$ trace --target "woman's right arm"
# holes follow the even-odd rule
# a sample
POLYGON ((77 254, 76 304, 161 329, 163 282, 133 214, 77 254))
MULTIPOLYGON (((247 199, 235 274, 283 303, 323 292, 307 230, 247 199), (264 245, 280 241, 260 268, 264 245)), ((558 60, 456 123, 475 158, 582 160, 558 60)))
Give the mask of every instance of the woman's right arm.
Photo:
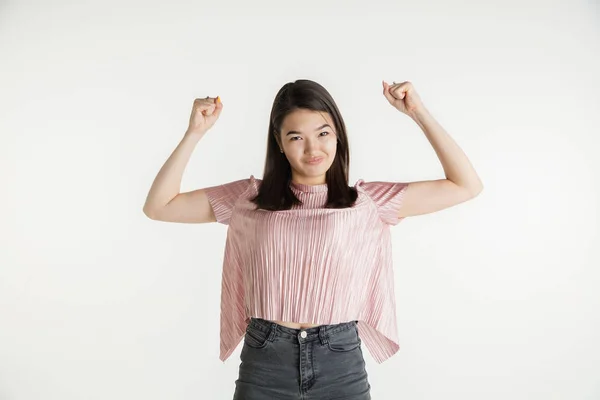
POLYGON ((208 99, 196 99, 194 105, 190 119, 190 125, 183 138, 162 167, 154 180, 146 199, 143 209, 144 214, 154 220, 169 222, 196 223, 216 222, 216 218, 203 188, 188 192, 180 193, 180 189, 183 173, 188 163, 194 148, 218 118, 223 106, 219 99, 208 99))

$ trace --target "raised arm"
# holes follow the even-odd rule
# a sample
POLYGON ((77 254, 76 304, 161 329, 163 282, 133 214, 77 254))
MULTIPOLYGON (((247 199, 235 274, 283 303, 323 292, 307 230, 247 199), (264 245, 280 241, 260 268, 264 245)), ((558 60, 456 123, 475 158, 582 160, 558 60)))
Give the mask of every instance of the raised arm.
POLYGON ((411 83, 407 82, 390 86, 383 82, 384 94, 390 103, 400 111, 408 115, 419 125, 434 149, 442 165, 446 178, 444 179, 410 182, 404 193, 398 217, 405 217, 430 213, 448 208, 476 197, 483 189, 483 184, 464 152, 439 123, 435 119, 424 106, 411 83))
POLYGON ((217 221, 204 189, 198 189, 190 192, 180 193, 181 180, 186 166, 196 145, 217 120, 223 107, 219 98, 195 99, 190 121, 190 125, 183 138, 162 167, 154 180, 146 199, 143 209, 144 214, 154 220, 170 222, 193 223, 204 223, 217 221))

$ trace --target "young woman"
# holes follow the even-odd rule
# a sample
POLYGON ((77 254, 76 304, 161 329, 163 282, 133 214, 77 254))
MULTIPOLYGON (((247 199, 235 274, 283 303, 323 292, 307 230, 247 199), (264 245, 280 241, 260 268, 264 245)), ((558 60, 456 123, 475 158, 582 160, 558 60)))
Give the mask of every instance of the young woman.
POLYGON ((383 81, 383 94, 392 106, 412 118, 421 128, 440 159, 446 179, 415 182, 358 181, 354 186, 348 186, 349 146, 344 121, 331 95, 318 83, 306 79, 284 84, 276 96, 270 116, 265 167, 262 180, 253 177, 179 194, 182 174, 195 146, 220 116, 223 105, 218 98, 195 99, 188 129, 181 142, 159 172, 150 190, 144 208, 145 215, 154 220, 195 223, 218 222, 228 225, 222 277, 220 358, 223 362, 244 339, 234 399, 323 399, 327 398, 370 399, 370 388, 361 346, 363 340, 376 362, 381 363, 398 351, 390 227, 406 217, 435 212, 472 199, 482 191, 482 183, 464 153, 425 108, 411 82, 389 85, 383 81))

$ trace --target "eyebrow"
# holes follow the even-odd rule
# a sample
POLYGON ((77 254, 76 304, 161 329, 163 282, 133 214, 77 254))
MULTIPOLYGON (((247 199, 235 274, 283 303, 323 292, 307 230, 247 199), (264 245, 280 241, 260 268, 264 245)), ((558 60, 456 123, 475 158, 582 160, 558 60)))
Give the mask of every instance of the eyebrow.
MULTIPOLYGON (((331 128, 332 127, 328 124, 325 124, 315 129, 315 131, 318 131, 322 129, 327 127, 331 128)), ((301 134, 301 132, 295 131, 292 130, 287 133, 286 136, 288 135, 295 134, 301 134)))

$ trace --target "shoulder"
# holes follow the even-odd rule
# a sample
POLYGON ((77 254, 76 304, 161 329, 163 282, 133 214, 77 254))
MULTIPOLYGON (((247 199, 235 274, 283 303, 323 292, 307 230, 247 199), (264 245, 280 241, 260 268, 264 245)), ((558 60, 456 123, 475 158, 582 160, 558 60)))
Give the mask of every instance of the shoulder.
POLYGON ((263 181, 255 178, 253 174, 248 178, 236 180, 204 188, 210 199, 234 199, 239 197, 244 194, 248 193, 257 192, 260 184, 263 181))
POLYGON ((355 186, 358 192, 367 198, 376 206, 383 222, 390 225, 395 225, 401 220, 399 217, 399 211, 402 205, 404 195, 409 184, 406 182, 380 181, 366 181, 359 179, 355 186))
POLYGON ((258 192, 259 189, 263 179, 255 178, 254 174, 253 176, 252 174, 248 180, 249 187, 252 188, 253 191, 258 192))

